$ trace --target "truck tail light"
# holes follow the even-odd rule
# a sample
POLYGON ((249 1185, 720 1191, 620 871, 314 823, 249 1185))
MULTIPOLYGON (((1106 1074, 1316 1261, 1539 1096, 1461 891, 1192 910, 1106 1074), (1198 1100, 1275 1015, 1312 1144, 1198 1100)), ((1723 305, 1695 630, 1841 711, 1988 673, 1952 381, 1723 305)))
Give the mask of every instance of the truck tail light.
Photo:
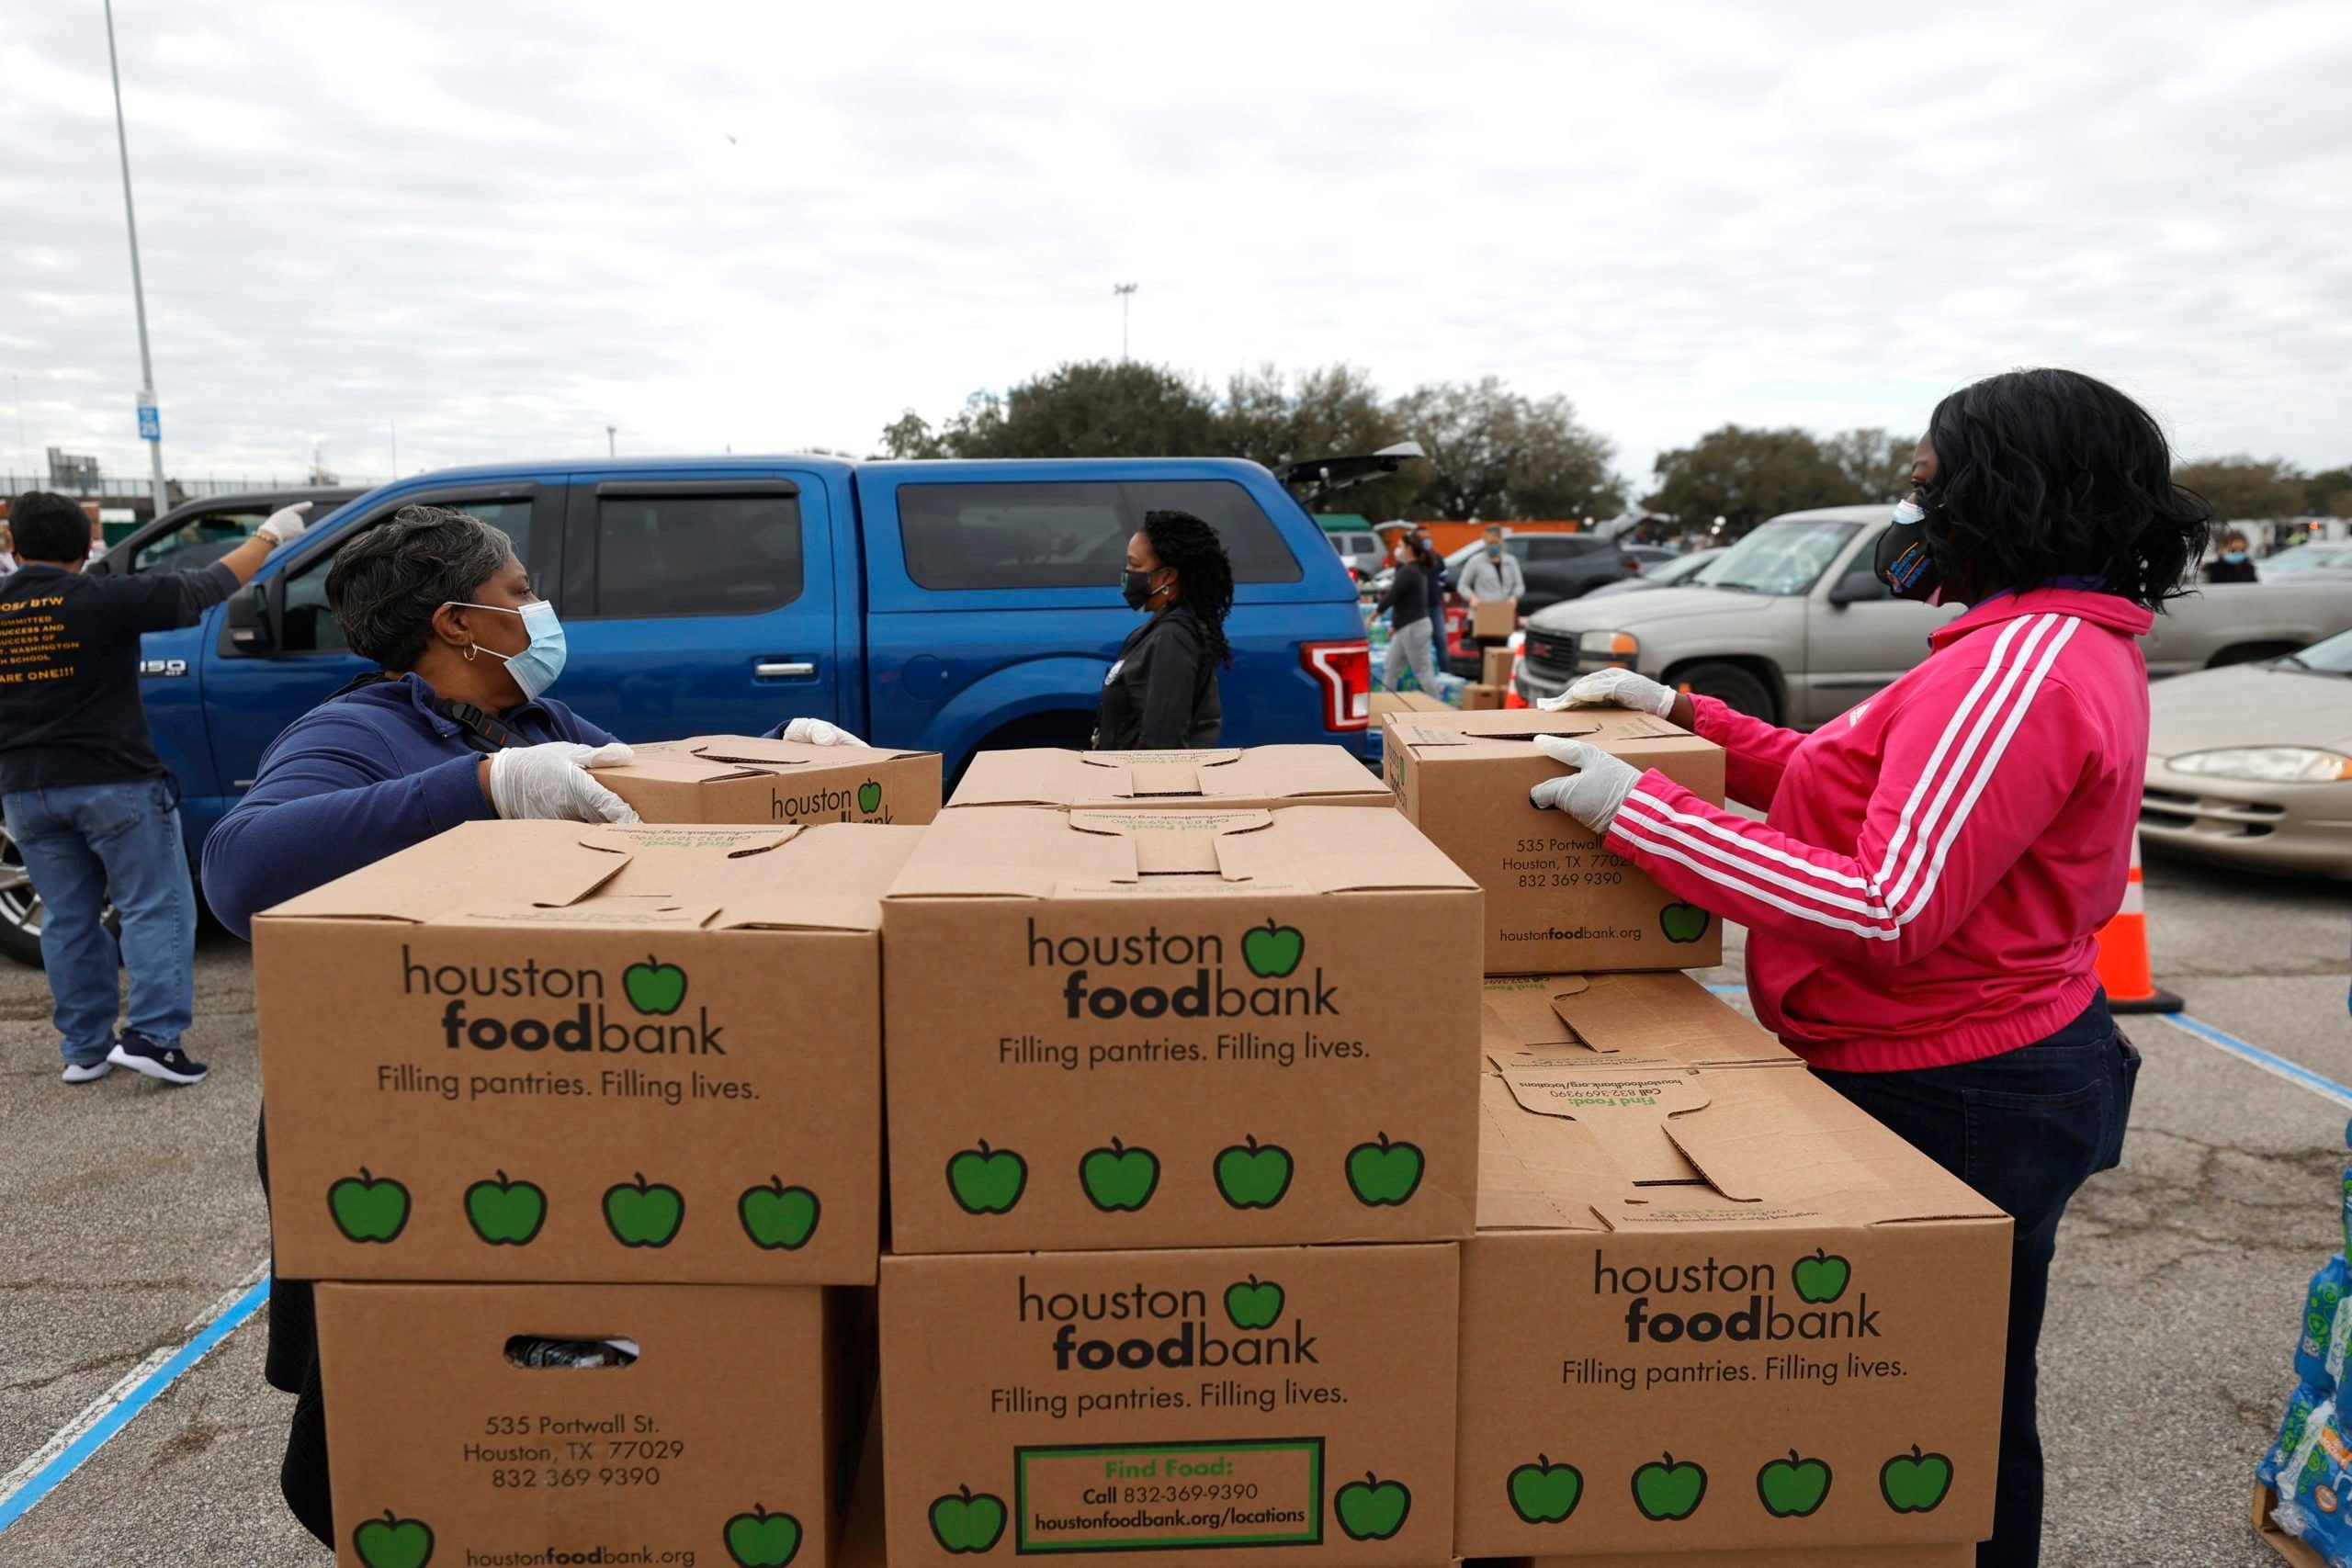
POLYGON ((1306 643, 1300 646, 1301 665, 1317 680, 1322 691, 1324 726, 1329 731, 1364 730, 1369 728, 1370 665, 1368 644, 1363 640, 1306 643))

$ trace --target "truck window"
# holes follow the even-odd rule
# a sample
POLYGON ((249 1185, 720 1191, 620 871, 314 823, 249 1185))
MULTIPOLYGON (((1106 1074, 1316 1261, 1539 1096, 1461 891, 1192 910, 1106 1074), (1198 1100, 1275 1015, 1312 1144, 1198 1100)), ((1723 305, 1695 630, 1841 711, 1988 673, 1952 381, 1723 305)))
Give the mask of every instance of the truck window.
MULTIPOLYGON (((284 624, 277 651, 288 654, 348 654, 349 647, 325 600, 325 581, 334 556, 329 552, 305 563, 286 581, 284 624)), ((526 499, 471 502, 439 499, 431 503, 459 509, 507 533, 525 565, 531 565, 532 502, 526 499)), ((381 518, 359 525, 363 529, 381 518)))
POLYGON ((754 615, 773 611, 799 599, 804 587, 802 524, 797 499, 788 494, 760 493, 748 495, 599 496, 597 502, 595 590, 594 608, 570 612, 584 618, 637 618, 754 615))
POLYGON ((1120 482, 928 483, 901 485, 898 492, 901 538, 910 575, 919 586, 934 591, 1114 587, 1124 565, 1126 542, 1150 509, 1183 510, 1199 516, 1216 529, 1227 547, 1238 584, 1300 581, 1304 571, 1270 518, 1241 485, 1227 480, 1150 480, 1120 482))
MULTIPOLYGON (((128 564, 128 570, 138 575, 189 570, 209 565, 243 543, 269 514, 270 508, 233 508, 201 513, 171 531, 145 542, 128 564)), ((321 515, 331 507, 314 510, 312 516, 321 515)))

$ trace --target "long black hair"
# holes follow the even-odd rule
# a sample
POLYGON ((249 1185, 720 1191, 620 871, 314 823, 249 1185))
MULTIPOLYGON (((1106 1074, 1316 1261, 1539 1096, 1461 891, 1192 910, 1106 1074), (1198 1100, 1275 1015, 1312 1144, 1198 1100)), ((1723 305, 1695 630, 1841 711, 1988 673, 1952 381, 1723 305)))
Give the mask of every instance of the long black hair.
POLYGON ((2032 367, 1986 378, 1945 397, 1933 411, 1927 436, 1938 470, 1926 494, 1929 508, 1928 541, 1944 577, 1975 594, 2031 587, 2064 576, 2100 579, 2109 591, 2152 608, 2177 595, 2207 545, 2211 509, 2200 496, 2173 481, 2170 447, 2154 418, 2129 396, 2090 377, 2065 369, 2032 367))
POLYGON ((1216 664, 1230 666, 1233 655, 1223 627, 1235 598, 1231 564, 1218 534, 1206 522, 1189 513, 1173 510, 1155 510, 1145 513, 1142 528, 1159 562, 1180 572, 1178 602, 1191 609, 1200 621, 1207 651, 1216 664))

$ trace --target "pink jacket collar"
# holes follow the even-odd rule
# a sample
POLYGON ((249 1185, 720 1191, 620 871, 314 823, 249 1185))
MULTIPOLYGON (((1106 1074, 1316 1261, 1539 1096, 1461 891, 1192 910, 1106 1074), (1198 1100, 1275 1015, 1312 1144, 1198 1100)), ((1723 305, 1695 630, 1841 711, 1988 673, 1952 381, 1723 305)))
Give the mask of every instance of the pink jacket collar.
POLYGON ((2002 593, 1986 600, 1934 631, 1929 637, 1930 648, 1939 651, 1983 627, 2035 615, 2053 613, 2080 618, 2133 638, 2146 635, 2153 626, 2153 612, 2116 594, 2062 588, 2040 588, 2022 592, 2002 593))

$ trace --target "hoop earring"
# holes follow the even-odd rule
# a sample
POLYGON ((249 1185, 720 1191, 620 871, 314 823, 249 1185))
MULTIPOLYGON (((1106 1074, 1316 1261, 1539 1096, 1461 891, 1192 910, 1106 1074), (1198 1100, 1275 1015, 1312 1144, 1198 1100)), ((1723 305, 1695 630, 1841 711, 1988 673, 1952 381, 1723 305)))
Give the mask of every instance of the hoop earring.
POLYGON ((477 653, 477 645, 468 644, 461 652, 462 659, 469 663, 475 660, 477 653))

